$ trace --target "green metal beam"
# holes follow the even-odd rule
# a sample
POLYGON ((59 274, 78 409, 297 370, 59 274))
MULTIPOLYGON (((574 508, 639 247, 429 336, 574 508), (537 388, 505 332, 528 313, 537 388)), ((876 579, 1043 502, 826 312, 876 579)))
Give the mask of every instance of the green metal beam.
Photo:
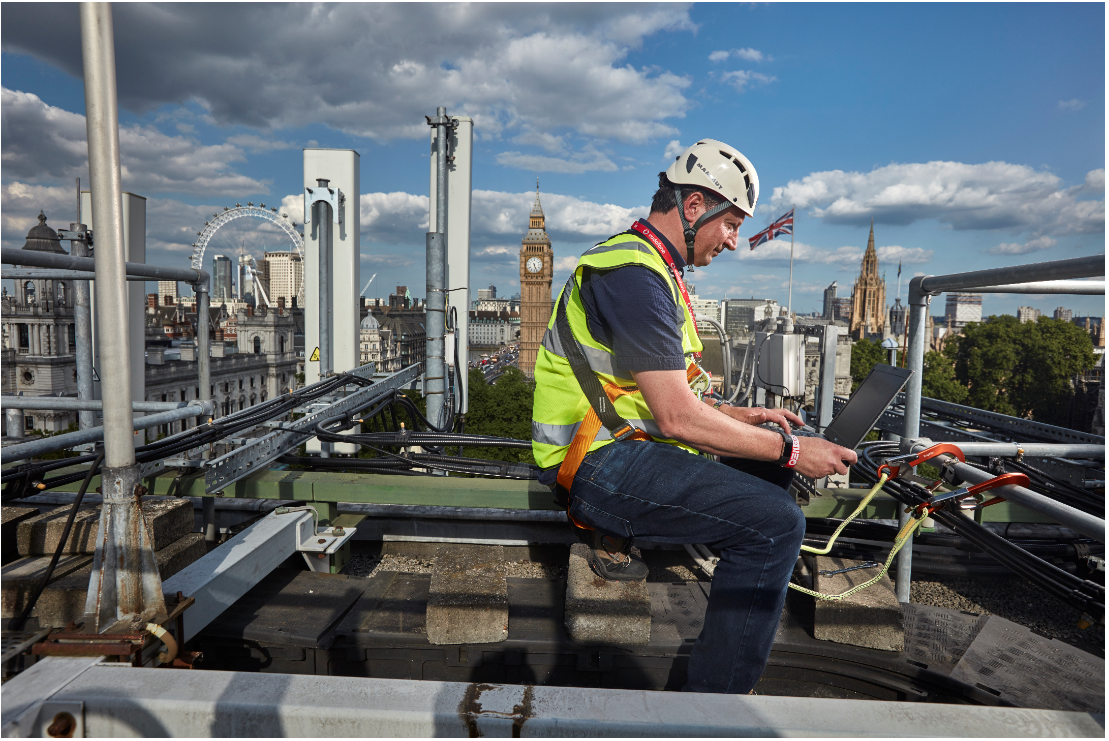
MULTIPOLYGON (((539 510, 560 510, 551 491, 534 481, 481 478, 410 476, 294 470, 267 470, 245 478, 217 494, 229 498, 262 498, 327 503, 342 502, 539 510)), ((853 512, 866 491, 862 489, 823 489, 802 509, 808 518, 845 518, 853 512)), ((213 496, 204 490, 204 476, 169 472, 144 480, 149 492, 154 495, 213 496)), ((982 522, 1050 522, 1046 518, 1009 502, 1004 502, 982 510, 982 522)), ((864 519, 897 519, 898 503, 886 493, 879 493, 860 516, 864 519)), ((76 482, 56 489, 73 493, 80 487, 76 482)), ((93 489, 100 484, 97 476, 89 486, 93 489)))

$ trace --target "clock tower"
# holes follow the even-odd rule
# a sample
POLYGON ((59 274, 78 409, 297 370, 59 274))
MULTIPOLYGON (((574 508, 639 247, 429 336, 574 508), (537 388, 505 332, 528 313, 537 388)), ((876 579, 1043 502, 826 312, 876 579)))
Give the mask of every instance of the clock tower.
POLYGON ((545 230, 545 217, 540 203, 537 179, 536 199, 529 216, 529 228, 522 241, 520 262, 521 309, 519 368, 529 378, 534 378, 534 370, 539 347, 551 315, 552 304, 551 295, 553 272, 553 252, 550 240, 545 230))

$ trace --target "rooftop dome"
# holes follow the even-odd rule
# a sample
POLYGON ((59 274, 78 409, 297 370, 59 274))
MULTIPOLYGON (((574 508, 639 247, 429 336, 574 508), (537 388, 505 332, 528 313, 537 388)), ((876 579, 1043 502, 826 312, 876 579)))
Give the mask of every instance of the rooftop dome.
POLYGON ((363 330, 376 330, 380 329, 379 323, 372 313, 367 313, 366 317, 362 321, 360 327, 363 330))
POLYGON ((46 224, 47 218, 41 210, 38 219, 40 223, 29 230, 26 243, 23 249, 34 251, 68 254, 62 246, 61 241, 55 231, 46 224))

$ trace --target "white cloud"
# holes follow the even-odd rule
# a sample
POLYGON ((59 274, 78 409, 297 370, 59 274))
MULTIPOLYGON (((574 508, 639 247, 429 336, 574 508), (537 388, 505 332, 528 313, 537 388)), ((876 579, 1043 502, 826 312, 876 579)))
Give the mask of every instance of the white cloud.
MULTIPOLYGON (((230 137, 225 141, 229 144, 244 148, 256 153, 287 149, 297 145, 289 142, 279 140, 269 139, 252 134, 242 134, 230 137)), ((178 124, 178 129, 183 131, 182 124, 178 124)), ((189 130, 194 128, 188 125, 189 130)))
POLYGON ((906 264, 921 264, 930 262, 934 251, 916 247, 903 247, 898 245, 880 246, 876 250, 880 263, 892 264, 894 262, 902 262, 906 264))
MULTIPOLYGON (((121 126, 119 132, 123 189, 146 195, 153 193, 183 193, 244 196, 268 193, 268 183, 232 171, 230 164, 245 161, 242 150, 232 144, 203 145, 190 136, 167 136, 151 126, 121 126)), ((0 133, 4 179, 41 182, 81 177, 87 182, 87 146, 85 117, 44 103, 34 94, 0 88, 0 105, 3 111, 3 126, 0 133)))
POLYGON ((1104 193, 1105 187, 1105 170, 1103 168, 1091 171, 1085 176, 1085 189, 1091 192, 1095 192, 1104 193))
POLYGON ((678 157, 684 149, 678 140, 676 139, 670 141, 667 145, 664 151, 663 157, 667 162, 672 161, 678 157))
POLYGON ((566 145, 563 137, 554 135, 547 132, 540 132, 531 130, 527 130, 511 140, 519 144, 538 146, 550 153, 555 154, 560 154, 566 152, 566 145))
POLYGON ((496 162, 503 166, 537 172, 552 172, 576 174, 592 171, 600 171, 609 172, 614 171, 618 168, 607 156, 591 147, 587 147, 581 151, 573 153, 567 158, 561 158, 527 154, 516 152, 502 152, 496 156, 496 162))
POLYGON ((777 81, 776 77, 766 75, 761 73, 741 70, 722 73, 720 77, 722 81, 731 85, 735 88, 737 92, 744 92, 748 85, 759 84, 767 84, 777 81))
MULTIPOLYGON (((423 115, 444 104, 451 114, 472 116, 481 135, 498 137, 502 132, 572 130, 582 135, 640 142, 677 133, 667 120, 684 117, 688 103, 682 92, 691 82, 685 77, 626 63, 627 54, 654 33, 695 31, 687 5, 579 4, 271 4, 220 4, 121 4, 113 9, 116 36, 122 41, 117 52, 119 98, 125 108, 140 113, 192 101, 201 106, 218 126, 243 125, 263 130, 320 123, 350 134, 380 139, 427 137, 423 115)), ((81 78, 79 27, 72 7, 4 5, 1 30, 5 52, 29 54, 81 78)))
POLYGON ((1058 101, 1059 110, 1076 111, 1083 109, 1086 105, 1086 101, 1075 98, 1076 99, 1064 100, 1058 101))
MULTIPOLYGON (((816 263, 833 265, 841 267, 858 266, 863 256, 864 250, 858 247, 844 246, 833 250, 816 247, 797 240, 793 245, 794 263, 816 263)), ((746 243, 741 243, 736 253, 740 261, 757 262, 775 262, 788 264, 790 257, 790 240, 780 238, 764 243, 751 251, 746 243)))
POLYGON ((752 48, 742 48, 729 51, 725 50, 715 51, 710 54, 708 58, 713 62, 719 62, 724 61, 732 57, 754 62, 761 62, 765 60, 769 61, 771 58, 760 51, 752 48))
MULTIPOLYGON (((1027 166, 998 162, 975 164, 938 162, 893 164, 877 168, 868 173, 835 171, 816 172, 774 189, 770 204, 777 209, 787 204, 812 209, 812 215, 828 223, 862 225, 872 218, 881 223, 907 225, 919 220, 936 219, 960 230, 996 229, 1031 230, 1035 237, 1043 233, 1099 233, 1104 231, 1104 201, 1083 200, 1078 197, 1086 185, 1063 189, 1059 176, 1046 172, 1038 172, 1027 166)), ((1086 181, 1097 184, 1098 176, 1091 172, 1086 181)))
POLYGON ((1025 244, 1013 243, 1002 243, 983 251, 987 254, 996 255, 1022 255, 1049 249, 1055 246, 1057 240, 1047 236, 1040 237, 1028 240, 1025 244))

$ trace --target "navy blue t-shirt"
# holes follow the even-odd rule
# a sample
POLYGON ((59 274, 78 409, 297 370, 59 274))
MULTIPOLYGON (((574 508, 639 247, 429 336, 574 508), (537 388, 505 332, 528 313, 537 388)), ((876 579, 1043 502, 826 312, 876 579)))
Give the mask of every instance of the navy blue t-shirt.
MULTIPOLYGON (((661 370, 686 370, 686 364, 683 351, 681 330, 676 326, 674 301, 668 282, 646 266, 633 265, 606 271, 587 269, 583 277, 581 296, 590 332, 594 339, 612 350, 619 367, 632 371, 661 370)), ((641 223, 658 236, 680 270, 684 272, 686 262, 672 243, 644 218, 641 223)), ((539 482, 549 486, 556 482, 558 466, 540 472, 539 482)))

